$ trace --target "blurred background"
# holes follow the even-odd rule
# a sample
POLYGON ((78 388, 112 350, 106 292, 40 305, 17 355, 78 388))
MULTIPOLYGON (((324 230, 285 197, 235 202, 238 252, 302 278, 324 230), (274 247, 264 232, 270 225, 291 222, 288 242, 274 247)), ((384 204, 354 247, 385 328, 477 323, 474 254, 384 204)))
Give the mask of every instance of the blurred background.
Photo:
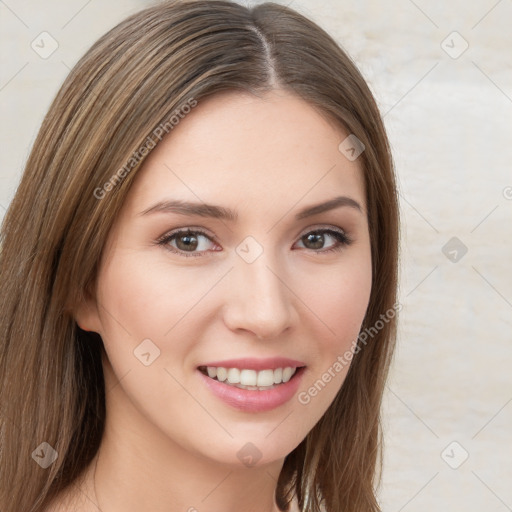
MULTIPOLYGON (((398 347, 384 402, 385 463, 380 498, 384 512, 447 510, 471 512, 512 512, 512 328, 512 33, 512 4, 511 0, 395 1, 286 0, 276 2, 288 5, 317 22, 333 36, 353 58, 371 86, 384 118, 393 149, 399 183, 402 221, 402 253, 400 291, 401 312, 398 347)), ((132 0, 67 0, 28 1, 0 0, 0 115, 1 119, 0 220, 13 196, 31 146, 48 106, 71 68, 94 41, 123 18, 155 2, 132 0)))

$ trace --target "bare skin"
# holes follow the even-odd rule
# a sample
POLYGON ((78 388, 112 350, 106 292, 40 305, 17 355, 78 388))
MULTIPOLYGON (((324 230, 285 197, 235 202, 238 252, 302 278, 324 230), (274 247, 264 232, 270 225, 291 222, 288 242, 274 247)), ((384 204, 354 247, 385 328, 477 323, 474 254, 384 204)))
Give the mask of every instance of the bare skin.
POLYGON ((230 92, 201 101, 150 154, 133 185, 107 241, 107 248, 100 266, 95 295, 75 313, 81 327, 101 334, 107 354, 103 362, 106 382, 107 426, 98 456, 88 468, 81 485, 70 489, 66 506, 63 494, 49 511, 76 510, 83 512, 179 512, 278 512, 274 498, 278 478, 285 456, 295 449, 326 411, 341 387, 349 366, 345 365, 306 405, 298 401, 350 346, 357 337, 369 301, 371 285, 371 257, 363 177, 358 161, 349 161, 337 148, 349 134, 328 122, 307 103, 285 91, 275 91, 262 97, 230 92), (297 393, 284 404, 264 412, 240 411, 221 400, 206 387, 197 368, 202 362, 241 358, 285 357, 304 362, 305 368, 297 393), (172 199, 212 204, 237 211, 237 221, 163 211, 141 215, 157 202, 172 199), (294 218, 301 209, 342 196, 350 198, 361 207, 341 206, 301 219, 294 218), (158 357, 146 366, 133 353, 147 338, 160 350, 158 357), (161 243, 156 242, 177 229, 204 230, 192 236, 197 244, 188 252, 183 233, 161 243), (239 454, 249 442, 259 450, 259 460, 253 466, 244 465, 239 454), (249 251, 263 251, 249 264, 236 249, 250 235, 249 251), (324 229, 344 232, 352 242, 346 245, 324 229))

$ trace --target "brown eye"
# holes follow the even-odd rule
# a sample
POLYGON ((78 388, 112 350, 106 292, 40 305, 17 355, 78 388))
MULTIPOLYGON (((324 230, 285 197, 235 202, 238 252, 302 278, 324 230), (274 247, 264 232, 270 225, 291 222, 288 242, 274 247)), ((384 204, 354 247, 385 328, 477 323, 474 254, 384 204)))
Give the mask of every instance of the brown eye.
POLYGON ((348 245, 352 242, 345 233, 331 229, 321 229, 319 230, 312 231, 301 237, 300 241, 301 241, 305 248, 318 252, 325 252, 339 250, 348 245), (325 243, 329 241, 329 239, 333 239, 336 241, 328 247, 324 248, 325 243))
POLYGON ((196 250, 199 244, 197 235, 191 234, 179 234, 181 235, 175 236, 177 248, 181 250, 188 251, 196 250))
POLYGON ((158 241, 158 244, 164 246, 170 251, 186 257, 193 256, 201 256, 208 251, 208 245, 213 242, 207 234, 199 230, 191 230, 182 230, 167 234, 158 241))
POLYGON ((310 233, 302 237, 303 242, 308 248, 316 250, 322 249, 325 242, 325 238, 324 235, 318 232, 310 233))

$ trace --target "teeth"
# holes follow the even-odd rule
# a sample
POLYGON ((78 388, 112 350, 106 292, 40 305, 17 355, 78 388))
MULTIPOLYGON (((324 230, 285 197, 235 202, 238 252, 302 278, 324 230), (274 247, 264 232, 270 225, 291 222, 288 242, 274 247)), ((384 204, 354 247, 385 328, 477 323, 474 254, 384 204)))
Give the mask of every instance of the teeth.
POLYGON ((282 374, 282 380, 284 383, 289 381, 294 373, 295 373, 295 369, 294 369, 290 367, 285 367, 282 374))
POLYGON ((240 377, 241 373, 239 369, 235 368, 229 368, 227 371, 227 379, 230 384, 235 384, 240 383, 240 377))
POLYGON ((217 380, 218 380, 222 382, 226 380, 227 378, 227 373, 226 368, 220 367, 218 367, 217 370, 217 376, 216 374, 217 380))
POLYGON ((255 389, 264 388, 271 389, 275 385, 288 382, 295 373, 297 369, 292 367, 278 368, 274 370, 268 369, 257 371, 250 369, 227 368, 221 367, 211 367, 206 367, 207 373, 210 378, 215 378, 219 381, 244 389, 255 389))
POLYGON ((243 369, 240 373, 240 381, 243 385, 248 386, 256 386, 257 384, 257 372, 254 370, 247 369, 243 369))
POLYGON ((258 372, 257 379, 257 386, 259 387, 268 386, 272 386, 274 383, 274 371, 270 369, 269 370, 265 370, 258 372))

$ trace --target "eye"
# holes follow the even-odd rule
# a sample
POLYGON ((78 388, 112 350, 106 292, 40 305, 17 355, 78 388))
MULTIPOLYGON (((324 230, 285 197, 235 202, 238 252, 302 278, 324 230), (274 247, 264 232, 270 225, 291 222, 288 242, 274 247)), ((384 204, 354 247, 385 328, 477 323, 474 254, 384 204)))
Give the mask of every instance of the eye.
MULTIPOLYGON (((187 257, 196 257, 203 256, 208 250, 208 246, 210 243, 215 245, 211 237, 205 232, 201 230, 188 228, 179 230, 166 234, 157 240, 157 244, 163 246, 170 251, 176 254, 187 257)), ((341 230, 330 228, 309 231, 299 239, 305 249, 309 249, 317 253, 325 253, 333 251, 338 251, 351 244, 352 240, 341 230), (325 249, 324 244, 330 239, 335 242, 325 249)), ((210 250, 217 251, 222 249, 212 249, 210 250)))
POLYGON ((328 229, 319 229, 309 232, 302 236, 299 240, 306 249, 310 249, 317 253, 324 253, 334 251, 339 251, 353 242, 343 231, 331 228, 328 229), (330 239, 334 239, 334 243, 330 245, 326 250, 324 247, 325 243, 330 239))
POLYGON ((187 229, 185 230, 179 230, 165 235, 157 241, 158 245, 162 245, 172 252, 186 257, 195 256, 193 257, 202 256, 202 253, 208 250, 208 241, 213 243, 210 237, 205 232, 198 230, 187 229))

